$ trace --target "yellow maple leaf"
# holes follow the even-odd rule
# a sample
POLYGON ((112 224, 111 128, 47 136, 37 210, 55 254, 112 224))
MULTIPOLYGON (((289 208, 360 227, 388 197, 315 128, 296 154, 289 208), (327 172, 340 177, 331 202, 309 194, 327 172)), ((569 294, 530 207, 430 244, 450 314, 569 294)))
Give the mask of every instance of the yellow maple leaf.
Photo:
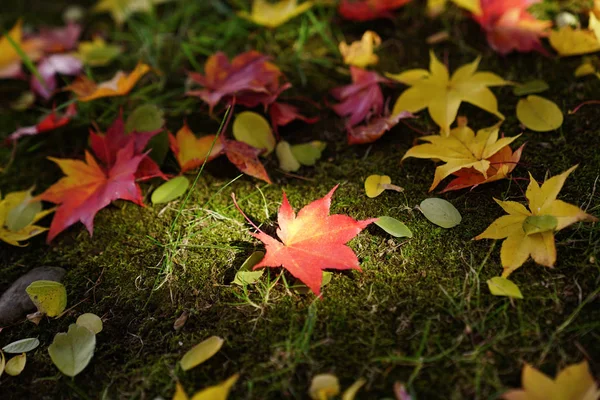
POLYGON ((549 36, 549 41, 552 47, 562 56, 568 56, 579 55, 596 52, 600 50, 600 23, 593 12, 590 11, 588 29, 576 29, 569 25, 564 26, 558 30, 553 30, 549 36))
POLYGON ((26 226, 14 231, 10 230, 6 225, 7 218, 12 209, 20 205, 31 200, 31 190, 8 193, 4 199, 0 200, 0 240, 14 246, 25 246, 18 243, 48 230, 48 228, 35 225, 33 224, 55 210, 51 209, 37 212, 30 222, 26 226))
POLYGON ((374 49, 378 47, 381 43, 381 39, 378 34, 372 31, 366 31, 363 35, 360 41, 354 41, 349 45, 345 42, 341 42, 339 45, 339 50, 344 59, 344 63, 348 65, 353 65, 362 68, 364 68, 369 65, 373 65, 377 64, 379 60, 377 55, 374 54, 374 49))
MULTIPOLYGON (((239 374, 234 374, 233 376, 218 384, 204 389, 196 393, 192 396, 191 400, 226 400, 232 387, 237 381, 239 377, 239 374)), ((176 383, 176 391, 172 400, 190 400, 180 383, 176 383)))
POLYGON ((93 11, 100 12, 106 12, 110 13, 113 19, 118 25, 122 25, 131 15, 138 12, 147 13, 152 10, 152 6, 166 2, 171 0, 99 0, 95 6, 93 11))
POLYGON ((139 63, 131 73, 127 74, 122 71, 118 71, 113 78, 107 81, 97 84, 84 76, 79 77, 75 82, 65 88, 65 90, 69 90, 73 92, 77 95, 78 101, 85 102, 91 101, 99 98, 106 97, 122 96, 129 93, 141 77, 150 71, 150 67, 143 63, 139 63))
POLYGON ((596 400, 600 399, 600 392, 596 383, 591 375, 587 361, 568 366, 558 373, 556 378, 552 379, 528 364, 525 365, 522 371, 522 385, 523 389, 514 389, 507 392, 502 395, 503 400, 596 400))
POLYGON ((475 238, 476 240, 483 239, 504 239, 501 249, 501 261, 504 269, 502 277, 507 277, 518 268, 531 256, 536 263, 552 268, 556 260, 556 253, 554 233, 578 221, 598 221, 595 217, 588 214, 576 206, 556 199, 567 177, 578 166, 574 166, 566 171, 545 181, 541 187, 530 173, 530 181, 526 193, 528 201, 528 209, 523 204, 512 201, 502 201, 494 199, 508 214, 497 219, 482 233, 475 238))
POLYGON ((430 51, 430 71, 423 69, 417 69, 409 70, 399 74, 385 74, 390 78, 411 86, 399 96, 391 115, 404 111, 415 113, 427 108, 432 119, 441 129, 441 135, 449 135, 450 126, 455 120, 461 102, 466 101, 495 115, 501 119, 505 117, 499 112, 496 98, 488 87, 495 86, 501 86, 511 84, 492 72, 476 72, 481 58, 479 57, 471 63, 462 66, 453 73, 450 78, 447 67, 437 59, 433 51, 430 51))
POLYGON ((297 0, 281 0, 276 3, 271 3, 266 0, 254 0, 252 4, 251 12, 241 11, 236 13, 241 17, 253 22, 258 25, 265 26, 271 28, 275 28, 285 23, 289 20, 306 11, 313 6, 313 1, 307 1, 299 5, 297 4, 297 0))
POLYGON ((22 35, 22 22, 20 19, 9 32, 4 36, 0 37, 0 78, 7 78, 12 77, 19 73, 22 61, 20 56, 15 49, 6 36, 9 36, 12 41, 26 53, 29 58, 35 61, 41 56, 41 47, 42 43, 39 39, 23 40, 22 35))
POLYGON ((461 125, 451 130, 449 136, 433 135, 419 138, 427 143, 415 146, 407 151, 402 160, 411 157, 427 159, 437 159, 446 163, 436 168, 434 179, 429 191, 433 190, 442 180, 458 170, 465 168, 473 168, 480 173, 487 179, 487 173, 490 167, 490 163, 488 159, 520 136, 502 138, 498 140, 499 124, 490 127, 481 129, 475 134, 473 130, 465 125, 461 125))

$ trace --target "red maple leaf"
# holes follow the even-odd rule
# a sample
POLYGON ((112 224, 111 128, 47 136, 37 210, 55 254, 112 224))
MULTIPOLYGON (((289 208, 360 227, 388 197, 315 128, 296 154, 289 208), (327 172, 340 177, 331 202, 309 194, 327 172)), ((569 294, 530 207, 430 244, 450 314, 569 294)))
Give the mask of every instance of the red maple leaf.
POLYGON ((148 155, 144 153, 145 148, 151 138, 162 131, 162 129, 148 132, 132 132, 126 135, 124 123, 121 112, 119 116, 107 130, 106 134, 98 133, 90 130, 90 141, 92 150, 98 159, 109 169, 113 167, 116 161, 119 150, 133 142, 134 155, 143 155, 143 158, 136 173, 136 178, 142 180, 150 179, 155 177, 159 177, 163 179, 168 179, 160 170, 159 166, 148 155))
POLYGON ((234 97, 236 103, 250 107, 254 107, 259 104, 266 106, 274 101, 281 92, 292 86, 288 83, 280 85, 280 78, 282 74, 278 67, 268 61, 268 57, 256 51, 249 51, 232 58, 231 63, 223 52, 217 52, 206 61, 204 74, 193 72, 189 74, 190 79, 204 88, 200 90, 188 91, 187 95, 199 97, 209 105, 211 114, 215 105, 222 100, 230 102, 234 97))
POLYGON ((490 166, 486 172, 487 178, 482 174, 473 168, 463 168, 452 174, 456 176, 441 192, 442 193, 449 191, 458 190, 470 187, 474 188, 478 185, 495 181, 506 178, 514 169, 518 165, 524 146, 524 144, 513 153, 510 146, 506 146, 489 158, 490 166))
POLYGON ((383 116, 372 119, 368 124, 352 128, 348 128, 347 133, 348 142, 350 145, 355 144, 362 144, 371 143, 377 140, 386 132, 398 124, 401 119, 413 117, 413 114, 403 111, 391 116, 383 116))
POLYGON ((56 113, 54 106, 52 112, 45 117, 37 124, 33 126, 19 128, 14 132, 8 136, 7 140, 12 141, 16 141, 24 136, 29 136, 53 130, 59 128, 68 124, 73 116, 77 114, 76 103, 71 103, 67 108, 64 114, 61 116, 56 113))
POLYGON ((358 21, 365 21, 385 17, 391 17, 391 11, 400 7, 411 1, 412 0, 342 0, 338 8, 338 12, 346 19, 358 21))
POLYGON ((481 0, 482 14, 472 16, 479 23, 486 33, 488 42, 493 49, 503 55, 515 50, 522 52, 529 52, 534 50, 547 54, 539 39, 548 35, 548 29, 552 26, 552 22, 538 20, 528 12, 527 8, 540 0, 481 0))
POLYGON ((339 186, 335 186, 326 196, 309 204, 300 210, 296 216, 283 192, 283 201, 278 213, 278 221, 279 227, 277 231, 278 240, 260 231, 251 235, 265 243, 266 255, 254 268, 271 267, 282 267, 305 284, 318 296, 320 292, 323 270, 328 269, 346 270, 351 269, 360 270, 358 258, 352 249, 345 244, 353 238, 376 219, 358 221, 346 215, 329 215, 332 195, 339 186))
POLYGON ((331 93, 340 103, 332 106, 332 108, 340 117, 348 117, 347 126, 351 127, 355 126, 372 115, 380 115, 383 110, 384 101, 383 94, 379 85, 380 82, 391 82, 387 79, 382 77, 375 72, 371 72, 351 65, 350 69, 353 83, 348 85, 332 89, 331 93))
POLYGON ((279 102, 275 102, 270 105, 269 110, 269 114, 273 130, 277 133, 279 126, 283 126, 288 124, 295 120, 301 120, 309 124, 315 123, 320 119, 317 117, 310 118, 300 114, 298 107, 290 104, 279 102))
POLYGON ((135 173, 145 155, 134 155, 134 142, 129 142, 126 146, 117 152, 116 159, 113 165, 107 172, 101 167, 90 153, 86 151, 85 162, 80 160, 48 158, 58 165, 66 176, 62 178, 40 195, 39 199, 59 204, 51 224, 47 239, 48 243, 62 231, 79 221, 83 223, 92 236, 93 230, 93 220, 97 212, 115 200, 120 199, 129 200, 143 207, 142 194, 140 188, 135 181, 135 173))
POLYGON ((228 159, 232 163, 242 172, 246 174, 262 180, 268 183, 272 183, 263 165, 258 158, 258 157, 264 150, 255 148, 243 142, 232 140, 226 140, 222 140, 224 151, 228 159))

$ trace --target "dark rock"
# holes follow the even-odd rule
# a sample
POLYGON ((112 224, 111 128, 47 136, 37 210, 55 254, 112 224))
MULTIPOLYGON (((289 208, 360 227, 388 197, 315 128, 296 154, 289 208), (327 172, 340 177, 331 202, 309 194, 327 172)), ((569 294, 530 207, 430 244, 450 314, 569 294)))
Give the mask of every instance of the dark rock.
POLYGON ((10 324, 26 316, 26 314, 37 309, 26 292, 26 288, 34 281, 45 280, 60 282, 66 273, 65 269, 58 267, 38 267, 33 269, 26 274, 17 279, 0 297, 0 326, 10 324))

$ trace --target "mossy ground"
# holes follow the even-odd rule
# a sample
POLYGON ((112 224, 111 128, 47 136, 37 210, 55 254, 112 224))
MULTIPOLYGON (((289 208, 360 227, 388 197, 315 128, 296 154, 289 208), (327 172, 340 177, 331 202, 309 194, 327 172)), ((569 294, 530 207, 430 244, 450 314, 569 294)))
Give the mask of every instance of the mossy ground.
MULTIPOLYGON (((525 300, 512 301, 490 295, 485 280, 500 274, 499 243, 470 240, 502 213, 491 197, 524 201, 525 180, 504 181, 445 195, 463 213, 462 225, 448 231, 430 224, 415 208, 426 196, 435 169, 431 161, 409 159, 401 165, 399 160, 419 134, 402 123, 373 145, 348 147, 341 121, 325 109, 316 125, 294 124, 281 132, 292 144, 320 138, 329 145, 317 167, 300 170, 303 180, 282 174, 272 156, 265 163, 275 183, 269 186, 241 176, 223 160, 213 161, 203 172, 186 203, 141 207, 119 201, 96 215, 93 238, 79 224, 59 236, 49 247, 40 236, 23 249, 2 245, 0 284, 2 289, 28 269, 42 264, 66 267, 70 311, 59 320, 45 320, 38 326, 25 322, 1 331, 1 344, 25 337, 40 337, 41 347, 30 355, 26 369, 19 378, 2 377, 2 398, 125 399, 171 398, 177 378, 189 393, 241 372, 232 399, 304 399, 311 379, 317 373, 334 372, 345 387, 361 376, 369 381, 358 398, 392 398, 392 383, 402 380, 421 399, 494 399, 508 387, 519 386, 522 362, 528 362, 551 374, 564 365, 587 358, 598 373, 600 313, 598 305, 600 234, 598 225, 580 224, 557 234, 558 264, 553 270, 528 263, 511 276, 524 292, 525 300), (249 228, 231 202, 230 192, 234 192, 247 215, 272 234, 283 189, 296 210, 327 192, 338 183, 331 212, 346 213, 358 219, 387 215, 403 220, 414 233, 413 239, 394 239, 372 225, 350 243, 361 260, 362 272, 335 273, 321 300, 289 290, 278 271, 274 268, 246 293, 230 283, 244 259, 261 245, 248 235, 249 228), (92 364, 74 380, 64 377, 53 367, 46 350, 54 337, 84 312, 94 312, 105 320, 92 364), (226 343, 222 351, 203 365, 185 373, 175 366, 186 350, 209 335, 220 335, 226 343), (406 191, 368 199, 363 192, 363 180, 372 173, 387 174, 406 191), (184 328, 176 333, 172 324, 185 310, 191 314, 184 328)), ((477 27, 454 8, 440 20, 426 20, 420 1, 403 8, 395 21, 354 24, 340 20, 331 9, 319 8, 272 32, 239 20, 224 1, 167 3, 155 15, 137 15, 121 30, 114 30, 109 19, 93 15, 87 29, 101 28, 129 49, 113 67, 92 71, 98 80, 112 76, 116 67, 130 69, 140 57, 164 72, 146 80, 128 97, 81 104, 79 117, 71 127, 21 141, 14 164, 0 178, 3 193, 36 185, 40 191, 61 177, 59 170, 44 157, 76 157, 82 153, 91 120, 106 128, 122 106, 126 113, 149 101, 165 109, 170 130, 177 130, 185 117, 195 132, 215 132, 220 121, 208 119, 206 108, 196 100, 182 97, 186 69, 197 69, 209 54, 222 49, 231 55, 254 48, 271 55, 294 85, 293 95, 309 97, 321 102, 328 89, 350 81, 334 50, 339 39, 355 40, 365 29, 374 29, 384 38, 378 70, 395 72, 428 65, 427 35, 447 28, 452 40, 432 47, 455 68, 482 54, 481 68, 518 82, 543 78, 552 88, 543 95, 557 102, 565 113, 584 100, 595 99, 600 83, 596 78, 575 80, 573 74, 581 59, 554 59, 535 54, 498 56, 489 49, 477 27)), ((528 143, 514 177, 526 179, 528 170, 539 180, 579 163, 560 196, 598 216, 600 170, 598 108, 590 105, 567 117, 557 132, 541 133, 525 132, 517 144, 528 143)), ((32 24, 57 22, 64 7, 60 2, 44 3, 48 12, 34 14, 26 3, 1 19, 5 29, 21 14, 32 24)), ((518 100, 508 87, 495 89, 505 121, 501 129, 510 136, 523 132, 513 113, 518 100)), ((40 107, 31 113, 0 112, 2 136, 39 118, 40 107)), ((494 118, 466 104, 460 110, 476 129, 495 123, 494 118)), ((573 2, 547 2, 537 10, 552 16, 563 7, 576 7, 573 2)), ((424 111, 410 125, 426 132, 436 129, 424 111)), ((7 100, 14 92, 15 82, 0 85, 7 100)), ((175 161, 169 157, 163 169, 175 173, 175 161)), ((391 86, 385 93, 396 97, 403 88, 391 86)), ((142 185, 146 194, 159 182, 142 185)))

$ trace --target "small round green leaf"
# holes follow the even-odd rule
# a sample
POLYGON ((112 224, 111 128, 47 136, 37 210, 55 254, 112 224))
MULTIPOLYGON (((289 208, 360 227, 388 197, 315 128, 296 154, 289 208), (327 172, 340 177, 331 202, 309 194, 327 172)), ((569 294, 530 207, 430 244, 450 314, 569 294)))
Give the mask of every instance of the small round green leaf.
POLYGON ((67 295, 65 287, 61 283, 53 281, 41 280, 31 283, 26 289, 26 291, 33 303, 35 304, 39 311, 50 317, 54 317, 59 315, 65 310, 67 303, 67 295))
POLYGON ((86 313, 79 316, 76 322, 77 325, 82 326, 87 328, 94 333, 97 334, 101 332, 103 328, 103 323, 100 317, 92 313, 86 313))
POLYGON ((185 193, 189 186, 189 180, 184 176, 178 176, 166 182, 161 185, 152 193, 151 200, 153 204, 157 204, 166 203, 178 198, 185 193))
POLYGON ((213 336, 198 344, 188 351, 182 358, 180 362, 181 367, 185 371, 189 370, 206 361, 216 354, 221 348, 225 340, 217 336, 213 336))
POLYGON ((398 220, 394 218, 387 216, 382 216, 377 218, 375 224, 381 228, 389 234, 395 237, 407 237, 411 238, 413 235, 409 228, 405 224, 398 220))
POLYGON ((501 277, 493 277, 487 281, 488 288, 493 295, 498 296, 504 296, 514 298, 523 299, 523 295, 517 285, 511 281, 505 278, 501 277))
POLYGON ((38 347, 40 343, 37 338, 25 338, 27 339, 22 339, 11 343, 3 347, 2 350, 7 353, 12 353, 16 354, 21 353, 25 353, 33 350, 38 347))
POLYGON ((534 131, 541 132, 549 131, 557 129, 562 125, 564 117, 562 112, 558 106, 553 102, 540 96, 531 95, 526 98, 521 98, 517 104, 516 113, 519 121, 528 128, 534 131))
POLYGON ((237 115, 232 127, 233 134, 236 140, 243 142, 253 147, 266 150, 262 155, 268 155, 275 149, 276 141, 268 121, 265 118, 258 114, 250 111, 245 111, 237 115))
POLYGON ((146 132, 155 131, 162 128, 164 124, 164 112, 156 106, 152 104, 147 104, 137 107, 129 116, 125 124, 125 130, 127 134, 134 131, 139 132, 146 132))
POLYGON ((252 271, 252 268, 262 260, 265 254, 264 252, 260 251, 255 251, 246 259, 236 274, 235 279, 230 283, 242 286, 255 283, 263 274, 265 270, 252 271))
POLYGON ((18 376, 23 370, 26 364, 26 360, 27 358, 25 353, 12 357, 6 364, 5 367, 5 371, 8 375, 13 376, 18 376))
POLYGON ((51 358, 56 367, 65 375, 73 377, 80 373, 89 363, 93 356, 96 343, 96 335, 87 328, 76 324, 71 324, 67 333, 58 333, 54 338, 53 343, 49 346, 48 351, 51 358))
POLYGON ((5 225, 10 231, 16 232, 31 224, 34 220, 37 214, 42 211, 42 205, 41 201, 31 201, 33 198, 29 192, 23 201, 11 209, 6 216, 5 225))
POLYGON ((308 143, 296 145, 291 146, 291 151, 297 161, 302 165, 311 166, 315 165, 317 161, 321 158, 323 152, 326 147, 326 143, 319 141, 313 141, 308 143))
POLYGON ((443 228, 451 228, 460 224, 462 218, 458 210, 448 201, 438 198, 429 198, 422 201, 418 208, 429 221, 443 228))
POLYGON ((282 140, 277 145, 275 151, 276 151, 276 155, 279 161, 279 167, 284 171, 290 172, 294 172, 298 170, 301 166, 301 165, 292 152, 290 144, 286 141, 282 140))
POLYGON ((540 216, 530 216, 524 219, 522 225, 524 232, 528 235, 549 231, 553 231, 557 227, 558 223, 557 218, 551 215, 544 215, 540 216))
POLYGON ((522 96, 536 93, 540 93, 545 91, 549 89, 549 85, 543 80, 537 79, 518 85, 513 88, 513 94, 517 96, 522 96))

